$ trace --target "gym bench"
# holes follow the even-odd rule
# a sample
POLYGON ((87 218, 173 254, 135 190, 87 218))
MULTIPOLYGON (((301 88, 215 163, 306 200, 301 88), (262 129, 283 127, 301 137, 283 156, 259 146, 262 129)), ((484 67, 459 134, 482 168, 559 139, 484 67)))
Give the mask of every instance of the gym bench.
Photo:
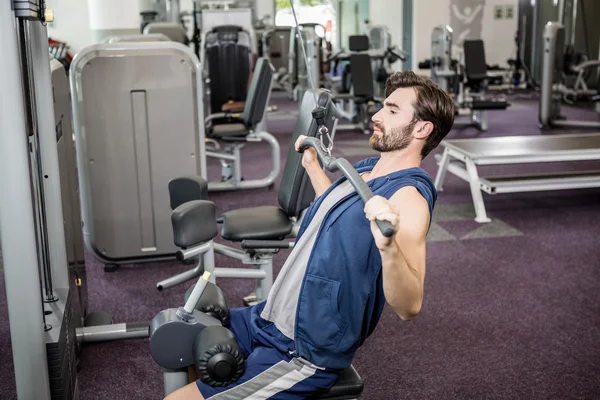
POLYGON ((497 165, 600 160, 600 133, 592 134, 571 134, 547 136, 517 136, 484 138, 443 140, 440 145, 444 148, 443 155, 436 157, 439 166, 435 181, 436 190, 441 191, 447 171, 468 182, 470 186, 476 215, 475 221, 482 223, 490 222, 485 209, 482 192, 490 194, 575 189, 600 187, 600 170, 572 171, 562 173, 528 174, 509 176, 481 177, 477 166, 486 165, 497 165))

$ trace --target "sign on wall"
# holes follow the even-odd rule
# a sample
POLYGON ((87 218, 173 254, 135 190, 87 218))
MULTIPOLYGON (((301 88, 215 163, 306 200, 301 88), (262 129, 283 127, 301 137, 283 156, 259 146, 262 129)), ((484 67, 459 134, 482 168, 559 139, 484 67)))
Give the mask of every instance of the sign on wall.
POLYGON ((453 45, 462 48, 463 41, 469 39, 481 39, 483 14, 485 4, 485 0, 450 0, 450 25, 453 30, 453 45))

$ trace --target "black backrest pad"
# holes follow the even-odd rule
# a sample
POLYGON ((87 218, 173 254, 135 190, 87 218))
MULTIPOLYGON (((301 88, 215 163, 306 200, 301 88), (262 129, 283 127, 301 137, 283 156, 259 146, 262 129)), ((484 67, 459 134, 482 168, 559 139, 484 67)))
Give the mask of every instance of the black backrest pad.
POLYGON ((206 180, 199 176, 186 176, 175 178, 169 181, 168 187, 170 198, 170 206, 172 210, 187 202, 195 200, 208 200, 208 184, 206 180))
POLYGON ((239 34, 238 27, 229 27, 231 30, 226 30, 227 27, 215 28, 207 38, 206 53, 208 62, 210 79, 211 99, 211 112, 215 113, 220 112, 223 105, 230 101, 245 101, 248 90, 248 81, 250 74, 250 55, 251 49, 245 45, 238 42, 238 38, 239 34))
MULTIPOLYGON (((316 106, 312 90, 307 90, 303 97, 297 121, 294 130, 293 135, 287 155, 278 197, 278 201, 280 206, 288 216, 292 217, 297 216, 304 210, 309 207, 315 197, 315 193, 307 173, 301 164, 302 154, 295 150, 295 143, 299 136, 302 135, 313 137, 317 136, 317 125, 313 118, 311 112, 316 106)), ((334 121, 333 104, 331 94, 325 91, 320 90, 317 92, 318 98, 318 104, 327 108, 326 125, 331 135, 333 131, 334 121)))
POLYGON ((369 50, 369 37, 365 35, 353 35, 349 36, 349 50, 352 52, 357 52, 369 50))
POLYGON ((174 244, 181 248, 186 248, 206 242, 212 239, 218 235, 218 229, 216 219, 216 209, 214 203, 206 200, 194 200, 182 204, 172 212, 171 217, 174 239, 174 244))
POLYGON ((241 118, 249 129, 253 129, 263 118, 271 89, 272 81, 275 72, 273 67, 268 60, 269 59, 264 57, 257 60, 244 108, 241 118))
POLYGON ((465 68, 466 75, 468 80, 481 80, 487 78, 487 68, 485 54, 484 44, 482 40, 465 40, 463 44, 464 48, 465 68))
POLYGON ((353 89, 353 94, 357 97, 364 97, 371 98, 374 96, 373 77, 371 59, 368 54, 351 54, 350 57, 351 77, 353 89))

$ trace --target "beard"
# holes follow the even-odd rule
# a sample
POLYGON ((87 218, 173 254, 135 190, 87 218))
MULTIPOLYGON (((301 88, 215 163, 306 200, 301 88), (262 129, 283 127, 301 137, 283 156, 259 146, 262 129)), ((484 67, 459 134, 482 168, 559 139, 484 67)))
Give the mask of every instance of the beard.
POLYGON ((381 134, 377 135, 374 133, 370 138, 369 143, 372 149, 381 153, 397 151, 405 149, 412 142, 412 132, 417 121, 411 121, 407 126, 401 127, 397 127, 390 129, 390 133, 386 132, 385 127, 379 124, 374 124, 374 127, 381 131, 381 134))

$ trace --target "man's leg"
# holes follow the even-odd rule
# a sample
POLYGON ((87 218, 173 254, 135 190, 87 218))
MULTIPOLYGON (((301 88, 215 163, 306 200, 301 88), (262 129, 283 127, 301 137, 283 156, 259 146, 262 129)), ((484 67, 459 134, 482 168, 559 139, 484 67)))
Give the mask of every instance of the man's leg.
MULTIPOLYGON (((331 372, 325 372, 297 359, 292 358, 276 349, 271 347, 257 346, 247 359, 245 372, 238 381, 225 387, 212 387, 198 380, 196 384, 199 392, 206 400, 233 400, 242 399, 263 400, 267 399, 276 400, 295 400, 304 399, 324 389, 331 387, 336 382, 338 375, 331 372)), ((190 388, 188 393, 194 393, 190 398, 196 400, 202 399, 190 388)), ((179 400, 185 397, 177 398, 168 400, 179 400)))

